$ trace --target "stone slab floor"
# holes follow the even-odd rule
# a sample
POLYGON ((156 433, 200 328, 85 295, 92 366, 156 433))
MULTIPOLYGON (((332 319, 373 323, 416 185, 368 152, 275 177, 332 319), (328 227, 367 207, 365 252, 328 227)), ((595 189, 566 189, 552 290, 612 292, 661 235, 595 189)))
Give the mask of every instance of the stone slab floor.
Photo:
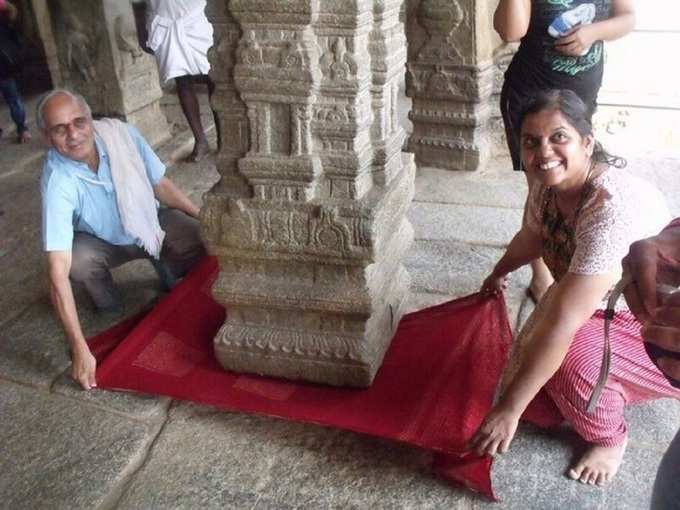
MULTIPOLYGON (((551 436, 528 426, 521 427, 510 453, 496 460, 492 476, 502 504, 492 504, 467 491, 454 488, 430 474, 430 454, 408 446, 333 429, 221 411, 157 397, 95 391, 83 393, 66 377, 69 361, 60 329, 50 310, 40 247, 40 204, 38 188, 41 144, 37 135, 29 146, 15 146, 6 110, 0 112, 0 126, 7 129, 0 143, 0 450, 0 509, 124 509, 207 508, 258 509, 328 508, 417 509, 646 509, 656 466, 680 422, 680 405, 669 400, 629 409, 631 443, 619 476, 607 489, 588 488, 565 478, 564 473, 581 448, 570 430, 551 436)), ((410 309, 418 309, 475 291, 520 223, 525 187, 523 177, 507 170, 507 160, 497 160, 484 173, 466 174, 419 168, 416 197, 409 214, 417 237, 406 264, 414 277, 410 309)), ((172 165, 168 173, 196 200, 218 179, 212 160, 193 166, 180 161, 192 144, 172 95, 163 100, 176 136, 158 151, 172 165)), ((630 168, 660 183, 670 199, 674 213, 680 214, 680 155, 657 158, 632 155, 630 168)), ((126 265, 114 274, 127 298, 127 312, 131 314, 160 293, 149 263, 142 262, 126 265)), ((506 296, 513 325, 521 321, 531 309, 523 294, 528 274, 519 270, 506 296)), ((109 325, 88 311, 83 294, 78 294, 83 324, 89 335, 109 325)))

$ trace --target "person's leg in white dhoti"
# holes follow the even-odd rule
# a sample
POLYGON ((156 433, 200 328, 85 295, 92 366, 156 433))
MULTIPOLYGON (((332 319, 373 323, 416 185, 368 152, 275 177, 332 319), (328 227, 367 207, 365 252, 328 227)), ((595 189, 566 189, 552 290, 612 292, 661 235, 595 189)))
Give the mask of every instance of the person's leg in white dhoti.
MULTIPOLYGON (((196 162, 200 161, 209 151, 209 147, 206 135, 201 120, 200 108, 195 86, 196 83, 205 83, 208 87, 210 97, 214 89, 214 84, 210 78, 206 75, 188 76, 179 76, 175 78, 177 93, 182 110, 186 118, 195 140, 194 148, 188 158, 189 161, 196 162)), ((215 124, 218 131, 218 145, 219 143, 219 126, 214 110, 213 115, 215 119, 215 124)))

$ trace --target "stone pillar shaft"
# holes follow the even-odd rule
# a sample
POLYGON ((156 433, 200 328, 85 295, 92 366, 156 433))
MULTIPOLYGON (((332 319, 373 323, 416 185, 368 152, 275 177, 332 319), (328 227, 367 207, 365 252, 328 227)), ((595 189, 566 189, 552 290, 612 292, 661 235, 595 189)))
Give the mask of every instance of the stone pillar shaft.
POLYGON ((214 9, 212 20, 222 37, 211 57, 218 90, 229 90, 214 101, 218 112, 231 112, 231 123, 244 127, 237 138, 223 130, 218 169, 223 178, 207 196, 201 224, 210 249, 220 260, 220 275, 212 292, 228 309, 226 322, 215 339, 215 354, 225 368, 337 385, 365 386, 371 383, 398 323, 409 279, 400 261, 412 238, 412 230, 404 216, 413 194, 414 165, 411 156, 401 157, 392 98, 404 60, 403 30, 398 48, 381 42, 374 19, 398 33, 399 1, 385 2, 384 12, 371 1, 291 0, 283 10, 275 0, 233 0, 214 9), (231 34, 240 28, 238 46, 231 34))
POLYGON ((491 21, 486 0, 408 0, 407 10, 409 49, 407 72, 407 95, 413 99, 410 117, 414 125, 408 148, 415 153, 419 165, 461 170, 477 170, 485 165, 489 152, 488 122, 490 113, 489 102, 493 87, 493 67, 491 57, 491 21))

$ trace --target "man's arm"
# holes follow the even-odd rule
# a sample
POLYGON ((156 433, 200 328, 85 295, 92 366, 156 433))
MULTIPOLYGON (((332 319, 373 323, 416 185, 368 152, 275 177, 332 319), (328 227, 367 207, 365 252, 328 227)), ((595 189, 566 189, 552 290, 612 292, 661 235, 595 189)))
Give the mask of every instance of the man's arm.
POLYGON ((164 205, 170 208, 178 209, 195 218, 199 217, 200 210, 175 184, 166 177, 162 177, 158 183, 153 188, 156 198, 164 205))
POLYGON ((633 281, 625 290, 624 295, 631 310, 638 319, 643 322, 653 320, 657 305, 656 285, 657 279, 668 280, 668 283, 677 284, 676 278, 680 275, 680 219, 679 217, 656 236, 641 240, 634 243, 630 246, 629 252, 622 262, 624 274, 629 274, 633 277, 633 281))
POLYGON ((72 359, 72 376, 86 391, 96 386, 95 374, 96 368, 96 361, 87 344, 80 325, 69 277, 71 266, 71 251, 49 251, 47 255, 47 261, 51 300, 54 308, 59 317, 65 332, 66 338, 70 347, 72 359))
MULTIPOLYGON (((670 352, 680 353, 680 293, 676 292, 660 306, 657 299, 656 280, 676 286, 680 281, 680 218, 677 218, 658 235, 633 243, 628 254, 622 261, 624 273, 632 276, 632 282, 626 288, 624 293, 628 304, 634 315, 645 324, 641 332, 644 340, 670 352)), ((680 360, 667 357, 662 357, 655 361, 664 374, 680 382, 680 360)))

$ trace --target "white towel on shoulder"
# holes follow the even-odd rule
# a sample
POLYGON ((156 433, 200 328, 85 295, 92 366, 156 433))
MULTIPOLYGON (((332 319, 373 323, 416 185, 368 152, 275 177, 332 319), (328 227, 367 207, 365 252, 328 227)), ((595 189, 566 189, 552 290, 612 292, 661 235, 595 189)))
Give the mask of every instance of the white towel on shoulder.
POLYGON ((125 123, 115 119, 101 119, 94 122, 94 128, 104 144, 108 155, 112 179, 122 224, 125 232, 139 241, 140 246, 155 258, 159 258, 165 233, 160 227, 154 192, 146 171, 144 163, 125 123))

